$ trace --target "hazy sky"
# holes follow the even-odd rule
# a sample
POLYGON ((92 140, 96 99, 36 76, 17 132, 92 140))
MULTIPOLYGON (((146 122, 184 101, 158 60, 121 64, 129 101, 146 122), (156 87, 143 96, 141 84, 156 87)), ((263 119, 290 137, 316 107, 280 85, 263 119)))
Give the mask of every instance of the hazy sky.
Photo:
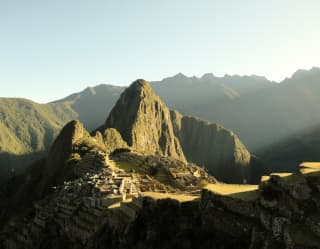
POLYGON ((181 72, 189 76, 199 76, 210 71, 218 76, 229 74, 252 74, 263 75, 272 80, 280 81, 285 77, 289 76, 298 68, 308 69, 314 66, 320 66, 320 0, 218 0, 101 0, 0 0, 0 96, 16 96, 30 98, 37 101, 44 102, 56 99, 82 89, 89 85, 95 85, 103 83, 126 85, 138 78, 144 78, 148 80, 158 80, 181 72))

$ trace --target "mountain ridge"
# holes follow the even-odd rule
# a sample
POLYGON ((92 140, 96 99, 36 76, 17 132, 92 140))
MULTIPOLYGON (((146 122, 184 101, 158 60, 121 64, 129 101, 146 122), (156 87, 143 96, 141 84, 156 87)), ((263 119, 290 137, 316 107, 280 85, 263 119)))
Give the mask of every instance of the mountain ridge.
POLYGON ((186 158, 197 164, 203 165, 216 177, 220 180, 235 182, 242 182, 246 180, 250 181, 249 170, 250 160, 251 156, 245 147, 234 133, 217 124, 191 117, 186 117, 175 111, 170 110, 162 100, 156 94, 149 83, 143 80, 137 80, 130 85, 121 95, 106 121, 105 125, 99 129, 114 128, 119 131, 123 138, 130 147, 143 153, 150 154, 158 154, 178 159, 184 161, 186 158), (228 166, 229 178, 225 173, 228 166))
MULTIPOLYGON (((297 79, 289 78, 278 84, 263 84, 262 89, 251 88, 252 84, 247 81, 247 76, 239 77, 247 82, 239 81, 237 76, 232 77, 227 75, 219 78, 209 74, 200 77, 206 79, 224 78, 231 82, 228 86, 218 82, 202 83, 204 90, 199 90, 200 85, 193 83, 196 87, 190 88, 190 95, 186 94, 184 87, 187 83, 183 81, 174 83, 171 87, 165 79, 160 82, 168 84, 151 83, 157 94, 164 98, 167 105, 172 109, 176 109, 184 114, 198 117, 222 124, 223 126, 236 132, 243 142, 251 151, 260 153, 262 144, 268 146, 276 143, 280 140, 298 133, 311 129, 320 123, 320 119, 317 114, 320 109, 317 96, 318 88, 318 76, 313 76, 317 68, 309 70, 302 70, 304 76, 297 79), (240 91, 232 87, 235 86, 246 86, 240 91), (208 85, 216 86, 209 91, 208 85), (180 87, 175 89, 174 85, 179 83, 180 87), (248 94, 247 89, 251 89, 248 94)), ((80 119, 89 130, 94 130, 105 121, 105 114, 109 112, 125 87, 99 85, 90 89, 85 90, 49 104, 39 104, 35 103, 26 108, 18 104, 22 102, 28 102, 28 100, 22 100, 18 98, 1 98, 2 102, 7 101, 13 102, 8 105, 1 104, 0 111, 0 161, 2 166, 0 170, 2 176, 8 177, 11 170, 21 171, 16 165, 24 163, 26 155, 30 152, 34 154, 29 156, 28 163, 47 153, 49 146, 65 123, 73 119, 80 119), (29 120, 20 121, 18 115, 24 115, 28 116, 29 120), (21 130, 22 138, 17 138, 16 129, 21 130), (38 126, 42 123, 46 123, 45 128, 38 126), (15 124, 23 124, 23 130, 15 124), (9 115, 14 116, 8 121, 9 115), (103 108, 95 108, 99 105, 103 108)), ((184 75, 179 76, 190 82, 197 82, 201 78, 194 77, 190 78, 184 75)))

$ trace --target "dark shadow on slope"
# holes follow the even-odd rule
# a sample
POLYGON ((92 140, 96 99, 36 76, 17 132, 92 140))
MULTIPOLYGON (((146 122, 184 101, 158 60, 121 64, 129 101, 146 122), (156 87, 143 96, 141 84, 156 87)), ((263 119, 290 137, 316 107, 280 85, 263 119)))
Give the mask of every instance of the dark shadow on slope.
POLYGON ((16 215, 20 213, 28 212, 28 207, 31 207, 32 202, 37 198, 36 186, 40 179, 41 175, 41 171, 45 163, 45 159, 41 159, 31 164, 25 172, 12 176, 5 182, 0 185, 0 227, 14 214, 16 215))
POLYGON ((21 155, 17 155, 10 153, 4 152, 0 152, 0 184, 4 183, 5 181, 24 172, 28 169, 29 166, 47 155, 47 151, 41 151, 39 152, 35 152, 21 155))
POLYGON ((296 134, 266 148, 262 150, 257 153, 261 158, 266 165, 271 168, 272 171, 279 171, 277 172, 286 171, 295 172, 299 169, 298 166, 301 162, 308 161, 320 161, 320 127, 316 127, 307 131, 296 134))

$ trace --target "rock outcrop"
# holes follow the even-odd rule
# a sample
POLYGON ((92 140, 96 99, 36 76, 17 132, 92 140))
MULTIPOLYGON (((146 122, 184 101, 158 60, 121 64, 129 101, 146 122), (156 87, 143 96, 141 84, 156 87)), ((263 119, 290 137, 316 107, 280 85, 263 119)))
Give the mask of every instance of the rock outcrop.
POLYGON ((183 160, 185 159, 182 149, 174 133, 170 115, 170 111, 161 99, 153 91, 149 83, 143 80, 137 80, 130 85, 121 95, 115 106, 112 110, 105 124, 104 128, 114 128, 118 130, 129 146, 138 151, 147 154, 157 154, 183 160))
POLYGON ((205 165, 212 174, 218 177, 219 180, 230 182, 242 182, 243 180, 250 181, 250 160, 251 156, 246 148, 235 134, 218 124, 213 124, 209 122, 192 117, 182 115, 176 111, 171 111, 171 120, 172 118, 175 133, 179 140, 188 161, 191 161, 199 165, 205 165))
POLYGON ((87 169, 83 170, 84 166, 83 165, 87 152, 100 145, 92 138, 79 121, 71 121, 61 131, 51 148, 48 157, 37 162, 30 166, 27 171, 14 177, 0 187, 0 194, 1 198, 0 205, 0 224, 16 213, 28 208, 32 203, 35 200, 43 198, 52 191, 52 188, 62 184, 66 180, 73 178, 76 172, 75 167, 83 168, 81 169, 86 173, 92 165, 86 164, 87 169), (82 164, 78 164, 77 162, 82 162, 82 164))
POLYGON ((53 144, 51 148, 44 167, 42 170, 42 175, 38 190, 40 196, 50 187, 62 184, 67 177, 68 168, 66 163, 72 152, 73 145, 81 140, 86 139, 91 139, 89 134, 84 127, 79 121, 71 121, 64 127, 53 144))
POLYGON ((120 98, 111 112, 104 126, 100 131, 111 128, 117 129, 130 148, 145 154, 157 154, 182 160, 186 159, 200 165, 206 166, 215 177, 219 180, 230 182, 237 182, 250 181, 250 154, 246 148, 235 134, 217 124, 214 124, 191 117, 185 117, 175 111, 170 111, 163 101, 154 93, 149 83, 143 80, 137 80, 127 89, 122 94, 120 98))
POLYGON ((128 146, 126 142, 123 139, 121 135, 116 129, 112 128, 109 128, 105 130, 103 136, 103 140, 106 147, 106 151, 110 153, 111 152, 118 148, 128 148, 128 146))

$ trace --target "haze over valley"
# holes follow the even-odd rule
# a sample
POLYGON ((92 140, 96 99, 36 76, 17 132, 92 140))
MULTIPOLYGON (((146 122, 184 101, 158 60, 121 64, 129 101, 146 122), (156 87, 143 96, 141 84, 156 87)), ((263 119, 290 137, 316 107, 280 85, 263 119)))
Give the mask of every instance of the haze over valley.
POLYGON ((195 1, 171 0, 156 1, 142 0, 133 1, 31 0, 27 1, 0 1, 0 249, 252 249, 320 249, 320 35, 319 0, 300 1, 209 0, 195 1))
MULTIPOLYGON (((297 165, 309 158, 316 161, 320 159, 315 148, 317 142, 317 128, 320 124, 319 109, 320 109, 317 83, 320 79, 320 69, 315 67, 309 70, 297 70, 293 75, 282 82, 278 83, 270 81, 263 77, 255 76, 232 76, 216 77, 212 74, 206 74, 199 78, 195 77, 188 77, 180 73, 157 82, 151 82, 153 89, 165 102, 172 109, 177 110, 183 114, 193 116, 216 123, 220 124, 236 133, 247 148, 264 162, 270 168, 280 171, 297 169, 297 165), (312 134, 305 137, 305 133, 312 134), (295 143, 289 143, 292 139, 295 143)), ((46 154, 50 146, 60 130, 68 121, 79 119, 89 131, 93 131, 105 121, 105 117, 111 110, 125 87, 103 84, 93 87, 89 87, 78 93, 71 94, 65 98, 46 104, 37 104, 31 100, 21 99, 1 98, 1 115, 2 135, 0 139, 2 167, 2 178, 6 177, 13 172, 21 170, 25 166, 46 154)))

